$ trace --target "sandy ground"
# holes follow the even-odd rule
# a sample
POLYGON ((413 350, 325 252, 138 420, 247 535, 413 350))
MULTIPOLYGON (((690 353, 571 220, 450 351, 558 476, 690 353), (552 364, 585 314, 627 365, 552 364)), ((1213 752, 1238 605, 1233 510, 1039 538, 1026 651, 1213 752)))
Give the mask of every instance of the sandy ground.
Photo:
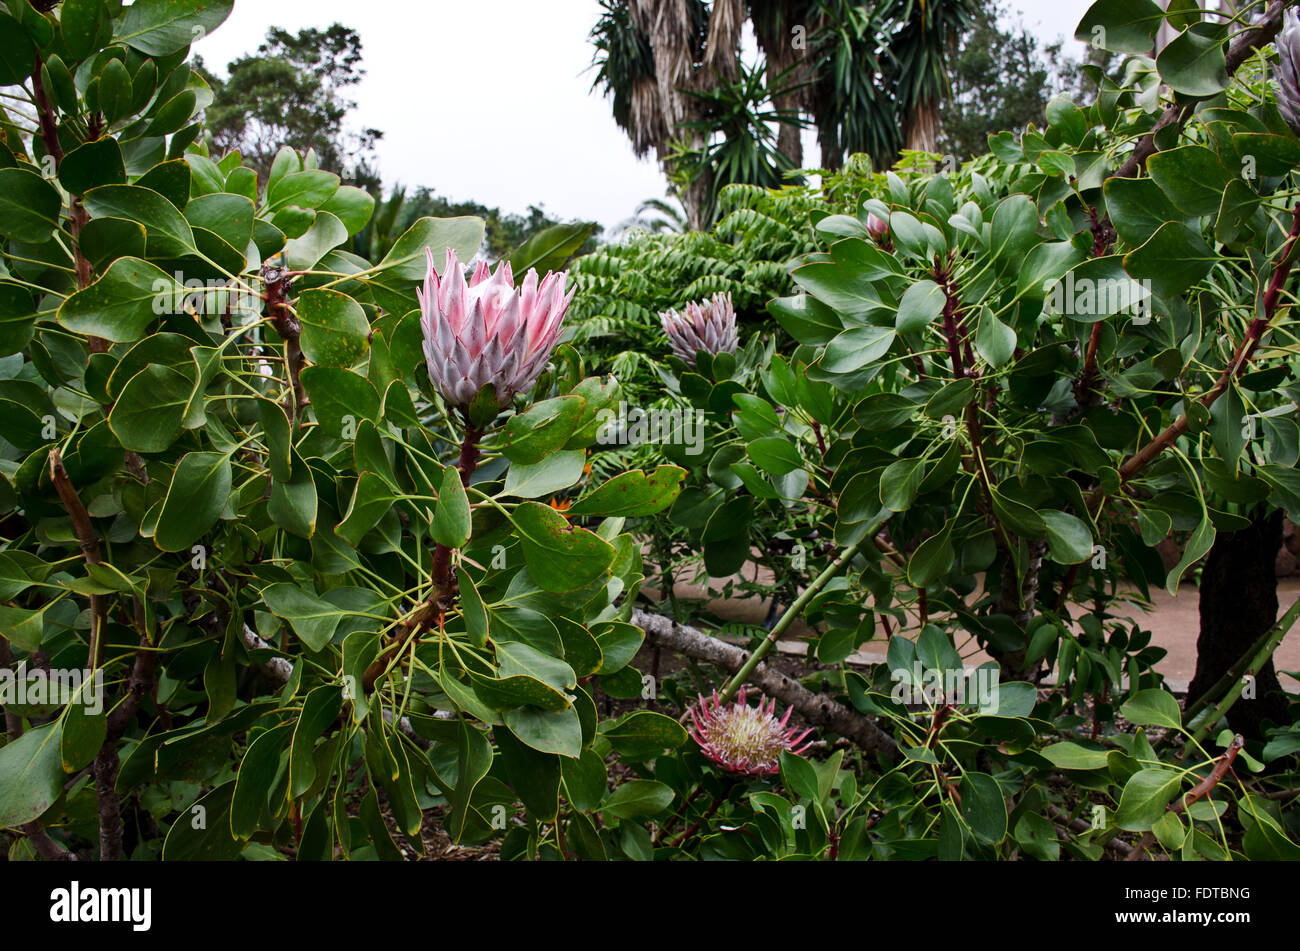
MULTIPOLYGON (((1153 644, 1166 648, 1168 655, 1156 665, 1174 690, 1183 690, 1194 674, 1196 661, 1196 643, 1199 631, 1199 591, 1193 585, 1184 585, 1175 598, 1161 589, 1152 591, 1153 607, 1147 612, 1135 607, 1143 627, 1151 630, 1153 644)), ((753 600, 724 600, 708 598, 702 587, 688 584, 678 584, 675 591, 680 599, 706 599, 704 609, 722 621, 749 624, 763 624, 770 602, 753 600)), ((1300 690, 1300 624, 1286 637, 1275 655, 1275 664, 1287 690, 1300 690), (1295 671, 1296 677, 1286 677, 1281 671, 1295 671)), ((1279 616, 1300 596, 1300 576, 1278 579, 1279 616)), ((849 661, 860 663, 877 663, 884 659, 884 642, 877 639, 865 644, 849 661)), ((781 642, 780 647, 784 653, 801 654, 806 652, 806 643, 798 637, 811 632, 806 625, 796 622, 791 629, 792 638, 781 642)), ((988 658, 981 652, 966 657, 969 664, 977 665, 988 658)))

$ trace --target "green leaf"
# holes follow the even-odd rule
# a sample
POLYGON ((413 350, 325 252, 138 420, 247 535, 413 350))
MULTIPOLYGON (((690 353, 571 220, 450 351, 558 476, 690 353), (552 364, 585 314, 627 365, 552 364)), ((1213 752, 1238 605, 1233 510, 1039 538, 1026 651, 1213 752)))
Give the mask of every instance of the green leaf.
POLYGON ((528 269, 534 269, 539 273, 561 270, 586 242, 596 225, 591 222, 574 222, 554 225, 537 232, 510 255, 510 264, 516 284, 522 283, 528 269))
POLYGON ((1072 565, 1083 562, 1092 556, 1093 536, 1085 522, 1065 512, 1047 509, 1039 512, 1046 526, 1046 534, 1051 558, 1059 564, 1072 565))
POLYGON ((789 439, 782 436, 769 436, 752 441, 746 446, 746 453, 758 467, 773 475, 783 476, 804 466, 803 460, 798 450, 789 439))
POLYGON ((1180 788, 1180 774, 1168 768, 1144 768, 1133 774, 1127 781, 1121 794, 1120 804, 1114 815, 1114 822, 1120 828, 1128 831, 1141 832, 1149 830, 1159 819, 1180 788))
POLYGON ((1165 45, 1156 58, 1156 65, 1162 79, 1175 91, 1189 96, 1204 97, 1213 96, 1227 88, 1229 82, 1225 52, 1227 28, 1225 24, 1202 22, 1193 24, 1165 45))
POLYGON ((688 736, 686 729, 675 719, 653 711, 635 711, 599 732, 620 754, 636 759, 642 759, 659 754, 668 749, 677 749, 687 742, 688 736))
POLYGON ((0 235, 15 241, 34 244, 42 243, 50 239, 56 228, 63 202, 57 189, 39 175, 24 168, 0 168, 0 235))
POLYGON ((966 771, 961 785, 962 795, 960 811, 961 815, 977 839, 989 844, 997 844, 1006 836, 1008 823, 1006 803, 998 783, 992 776, 982 772, 966 771))
POLYGON ((1157 152, 1148 159, 1147 165, 1150 176, 1161 188, 1176 207, 1190 216, 1215 214, 1220 206, 1224 189, 1234 177, 1224 166, 1218 155, 1209 148, 1199 145, 1187 145, 1157 152))
POLYGON ((562 515, 548 506, 533 502, 523 502, 514 510, 512 521, 519 533, 529 573, 537 584, 545 590, 561 593, 578 589, 593 581, 608 569, 614 557, 614 548, 606 541, 588 530, 570 525, 562 515))
POLYGON ((145 453, 162 452, 170 446, 181 430, 184 413, 193 387, 193 379, 168 367, 151 364, 131 378, 123 389, 109 415, 109 427, 124 449, 145 453))
POLYGON ((1010 261, 1019 265, 1033 244, 1037 243, 1038 213, 1032 200, 1024 195, 1013 195, 999 202, 992 216, 990 253, 994 258, 1010 261))
POLYGON ((230 810, 230 831, 236 838, 246 839, 263 829, 263 822, 270 818, 269 794, 279 770, 286 743, 295 724, 285 723, 259 733, 249 744, 239 764, 230 810))
POLYGON ((330 213, 339 219, 345 227, 349 236, 354 235, 363 229, 372 217, 376 199, 363 189, 348 185, 343 185, 325 202, 319 206, 319 210, 330 213))
POLYGON ((365 354, 369 346, 370 326, 363 309, 353 298, 340 292, 326 289, 310 289, 302 292, 296 303, 296 311, 302 326, 301 343, 304 353, 311 362, 317 365, 340 368, 350 367, 365 354))
POLYGON ((935 583, 945 577, 952 569, 956 556, 950 540, 950 532, 946 527, 923 541, 913 553, 907 564, 907 575, 909 583, 916 587, 926 587, 935 583))
POLYGON ((432 251, 435 267, 443 268, 446 248, 454 250, 460 263, 471 260, 481 244, 485 226, 483 219, 475 217, 461 217, 442 219, 423 217, 414 222, 396 242, 377 267, 384 282, 392 280, 410 282, 423 280, 426 272, 426 247, 432 251))
POLYGON ((1077 770, 1090 770, 1106 768, 1108 762, 1107 751, 1088 749, 1072 742, 1066 741, 1054 744, 1041 750, 1041 754, 1059 769, 1077 770))
POLYGON ((217 452, 192 452, 186 454, 177 466, 159 515, 154 535, 154 543, 164 551, 187 551, 215 525, 226 503, 232 485, 232 472, 229 454, 217 452))
POLYGON ((92 677, 83 681, 69 702, 64 716, 60 749, 60 760, 64 772, 74 773, 91 764, 103 745, 107 734, 108 707, 102 694, 96 695, 99 689, 92 677), (93 713, 91 708, 96 706, 99 710, 93 713))
POLYGON ((280 583, 269 586, 262 591, 262 599, 274 615, 287 621, 294 632, 312 652, 319 652, 329 643, 343 616, 339 608, 291 583, 280 583))
POLYGON ((980 357, 992 367, 997 368, 1009 361, 1014 354, 1017 338, 1014 329, 1000 320, 989 309, 981 313, 976 331, 975 348, 980 357))
POLYGON ((879 360, 888 352, 896 337, 895 329, 888 327, 866 326, 845 330, 829 342, 818 362, 826 372, 837 374, 851 373, 879 360))
POLYGON ((510 417, 503 427, 499 441, 499 449, 513 463, 529 465, 538 463, 565 445, 582 422, 586 403, 581 396, 566 395, 538 402, 523 412, 510 417))
POLYGON ((515 464, 511 466, 506 475, 503 493, 523 498, 538 498, 548 496, 573 486, 581 479, 585 462, 585 453, 581 450, 554 452, 539 462, 527 465, 515 464))
POLYGON ((601 812, 622 819, 637 819, 661 814, 668 809, 674 799, 673 790, 664 783, 652 780, 630 780, 619 785, 601 808, 601 812))
POLYGON ((1177 564, 1169 573, 1166 579, 1166 590, 1172 595, 1176 594, 1182 575, 1193 565, 1203 557, 1208 554, 1213 545, 1216 533, 1213 523, 1207 513, 1203 513, 1201 521, 1189 536, 1183 550, 1182 556, 1177 564))
POLYGON ((1112 177, 1107 179, 1103 187, 1107 210, 1118 235, 1124 242, 1135 247, 1143 244, 1166 222, 1184 220, 1184 215, 1173 204, 1162 188, 1151 178, 1124 178, 1112 177))
POLYGON ((471 536, 471 511, 459 470, 451 465, 444 469, 435 515, 431 527, 431 536, 439 543, 453 549, 462 548, 471 536))
POLYGON ((372 383, 364 377, 350 370, 331 367, 309 366, 301 372, 300 378, 323 431, 334 438, 353 439, 362 419, 377 421, 379 417, 380 403, 379 395, 372 383))
POLYGON ((1085 43, 1120 53, 1149 54, 1153 48, 1156 33, 1164 17, 1164 11, 1151 0, 1097 0, 1087 10, 1075 31, 1075 38, 1085 43))
MULTIPOLYGON (((66 154, 59 165, 58 176, 61 183, 71 194, 78 195, 98 186, 112 184, 125 184, 126 176, 122 151, 115 138, 105 137, 81 145, 66 154)), ((117 59, 109 61, 117 64, 117 59)))
POLYGON ((1157 688, 1149 688, 1138 692, 1121 705, 1120 712, 1130 723, 1139 726, 1158 726, 1171 729, 1181 729, 1181 712, 1177 701, 1172 694, 1157 688))
POLYGON ((638 468, 620 474, 586 495, 569 509, 570 515, 596 515, 608 517, 635 517, 652 515, 669 507, 679 495, 686 470, 676 466, 667 465, 658 467, 648 475, 638 468))
POLYGON ((0 828, 14 828, 37 818, 61 795, 65 778, 61 763, 61 744, 63 723, 61 719, 50 724, 30 729, 17 739, 0 748, 0 828))
MULTIPOLYGON (((370 471, 362 471, 359 477, 348 509, 343 520, 335 529, 337 535, 354 546, 359 545, 363 536, 377 525, 393 506, 395 498, 384 479, 370 471)), ((440 529, 436 527, 437 517, 435 516, 434 536, 436 541, 440 540, 438 536, 440 529)), ((460 547, 463 542, 452 547, 460 547)))
POLYGON ((186 48, 222 24, 233 9, 233 0, 134 0, 115 22, 114 41, 130 46, 149 56, 165 56, 186 48))
POLYGON ((347 232, 342 222, 331 214, 321 211, 316 214, 312 223, 303 234, 287 241, 284 248, 284 257, 286 265, 293 270, 307 270, 315 267, 326 254, 343 244, 347 239, 347 232))
POLYGON ((911 285, 904 294, 900 302, 895 326, 898 333, 907 333, 924 329, 942 314, 946 300, 944 291, 933 280, 925 279, 911 285))
POLYGON ((227 193, 204 194, 192 199, 184 206, 183 213, 192 226, 211 231, 232 247, 242 252, 252 240, 254 213, 254 203, 245 196, 227 193))
POLYGON ((149 325, 174 309, 174 303, 184 299, 185 289, 169 275, 151 263, 131 256, 116 259, 96 282, 64 299, 57 313, 57 319, 67 330, 119 343, 132 342, 144 336, 149 325))
POLYGON ((571 706, 564 710, 542 710, 531 707, 522 707, 505 711, 501 716, 508 729, 522 742, 533 749, 576 759, 582 753, 582 728, 576 708, 571 706))
POLYGON ((175 205, 157 191, 136 185, 106 185, 88 190, 82 198, 86 208, 95 217, 113 217, 135 221, 144 226, 146 233, 147 256, 161 258, 176 258, 197 253, 194 233, 189 223, 175 205))
POLYGON ((0 281, 0 356, 5 356, 22 351, 32 339, 37 312, 31 292, 22 286, 8 282, 0 281))
POLYGON ((338 717, 342 707, 342 691, 337 684, 326 684, 312 690, 305 699, 297 723, 294 728, 290 749, 289 783, 288 796, 295 799, 307 791, 316 779, 316 766, 313 752, 316 741, 338 717))

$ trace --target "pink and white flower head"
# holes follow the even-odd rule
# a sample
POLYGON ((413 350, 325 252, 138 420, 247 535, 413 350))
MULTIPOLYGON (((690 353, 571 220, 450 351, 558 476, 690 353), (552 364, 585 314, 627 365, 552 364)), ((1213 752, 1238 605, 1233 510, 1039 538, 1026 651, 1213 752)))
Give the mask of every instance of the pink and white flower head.
POLYGON ((721 352, 735 353, 738 344, 735 315, 730 293, 713 295, 711 299, 687 303, 684 314, 672 309, 659 314, 661 322, 674 352, 690 366, 694 368, 697 351, 703 350, 715 356, 721 352))
POLYGON ((866 229, 871 237, 879 243, 889 236, 889 226, 886 221, 873 213, 868 213, 868 217, 866 223, 866 229))
POLYGON ((775 714, 775 700, 771 699, 765 704, 762 696, 757 707, 747 705, 745 688, 741 687, 736 700, 730 704, 721 704, 715 689, 710 700, 699 695, 699 702, 688 711, 694 726, 690 733, 706 756, 730 772, 753 776, 770 775, 778 772, 781 752, 801 753, 811 741, 803 742, 811 730, 800 731, 786 727, 793 708, 788 708, 779 721, 775 714))
POLYGON ((567 272, 549 273, 539 282, 536 271, 530 268, 520 288, 515 288, 510 263, 503 260, 492 274, 486 262, 480 261, 467 283, 454 251, 448 248, 441 278, 435 269, 432 250, 427 248, 428 266, 423 289, 417 288, 425 353, 430 379, 449 405, 466 408, 485 384, 493 383, 499 405, 506 406, 517 393, 528 391, 544 369, 559 336, 562 321, 575 290, 565 294, 567 272))

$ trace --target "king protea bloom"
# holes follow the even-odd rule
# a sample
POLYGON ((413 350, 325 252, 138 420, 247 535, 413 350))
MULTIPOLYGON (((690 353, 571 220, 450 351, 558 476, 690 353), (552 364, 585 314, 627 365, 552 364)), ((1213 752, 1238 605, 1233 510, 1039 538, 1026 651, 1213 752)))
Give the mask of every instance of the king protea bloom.
POLYGON ((714 356, 723 352, 735 352, 738 343, 732 297, 728 294, 713 294, 711 299, 687 303, 684 314, 672 309, 660 313, 661 323, 674 352, 693 368, 697 351, 703 350, 714 356))
POLYGON ((1293 132, 1300 136, 1300 22, 1291 10, 1287 12, 1285 28, 1275 42, 1279 58, 1277 102, 1280 113, 1293 132))
POLYGON ((793 708, 788 708, 782 718, 776 719, 774 698, 765 704, 761 697, 757 708, 747 705, 745 688, 741 687, 735 702, 723 705, 715 690, 710 700, 699 695, 699 702, 689 710, 693 725, 691 733, 705 755, 730 772, 753 776, 770 775, 778 772, 780 755, 784 752, 801 753, 808 745, 804 740, 811 730, 800 731, 786 727, 793 708))
POLYGON ((432 250, 427 248, 428 266, 423 289, 417 288, 429 378, 450 405, 466 408, 485 384, 493 383, 499 405, 506 406, 515 394, 528 391, 544 369, 560 332, 562 320, 575 291, 564 294, 567 272, 549 273, 540 281, 532 268, 516 290, 510 264, 503 260, 492 274, 486 262, 480 262, 467 283, 454 251, 448 248, 441 278, 435 268, 432 250))

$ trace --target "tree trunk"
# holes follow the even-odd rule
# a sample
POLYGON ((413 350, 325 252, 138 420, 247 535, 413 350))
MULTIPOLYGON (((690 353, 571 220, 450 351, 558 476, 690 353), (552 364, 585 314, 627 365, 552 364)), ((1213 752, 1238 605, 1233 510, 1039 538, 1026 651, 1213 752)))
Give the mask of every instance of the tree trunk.
POLYGON ((908 118, 907 126, 906 149, 930 152, 937 152, 938 116, 938 102, 925 102, 916 104, 908 118))
MULTIPOLYGON (((1193 703, 1222 677, 1263 634, 1277 622, 1278 606, 1275 561, 1282 539, 1282 510, 1256 516, 1248 528, 1218 535, 1203 567, 1200 588, 1200 631, 1197 643, 1197 667, 1188 691, 1188 704, 1193 703)), ((1226 715, 1231 729, 1247 736, 1259 736, 1264 719, 1283 722, 1287 705, 1271 659, 1255 675, 1253 690, 1249 686, 1241 698, 1226 715)))

